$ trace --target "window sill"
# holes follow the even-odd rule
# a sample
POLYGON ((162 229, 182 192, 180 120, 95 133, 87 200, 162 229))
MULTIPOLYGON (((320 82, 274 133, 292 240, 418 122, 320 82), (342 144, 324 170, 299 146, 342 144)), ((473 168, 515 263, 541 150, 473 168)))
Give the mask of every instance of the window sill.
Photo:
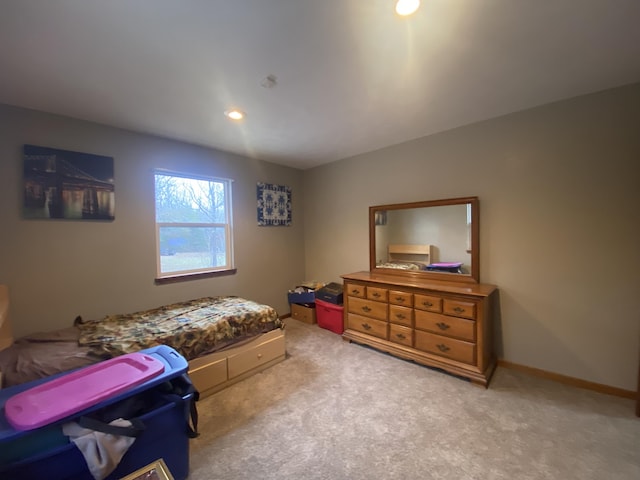
POLYGON ((157 285, 162 285, 194 280, 231 275, 233 275, 238 271, 234 267, 233 269, 217 271, 195 273, 181 274, 176 275, 157 278, 153 281, 157 285))

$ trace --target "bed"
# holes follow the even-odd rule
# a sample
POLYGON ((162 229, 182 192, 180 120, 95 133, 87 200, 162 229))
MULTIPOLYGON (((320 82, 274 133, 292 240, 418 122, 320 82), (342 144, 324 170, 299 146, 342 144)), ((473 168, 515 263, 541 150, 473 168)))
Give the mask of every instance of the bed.
POLYGON ((426 271, 432 260, 432 245, 426 244, 389 244, 387 250, 388 258, 386 262, 378 263, 377 267, 404 270, 426 271))
POLYGON ((127 314, 110 315, 99 320, 88 321, 78 317, 72 326, 65 329, 28 335, 14 341, 10 341, 10 323, 8 319, 8 293, 5 286, 0 286, 0 342, 4 341, 4 349, 0 348, 0 371, 4 377, 3 386, 10 386, 92 364, 108 358, 161 344, 172 346, 189 361, 189 375, 202 396, 207 396, 285 359, 286 353, 285 346, 284 325, 273 307, 234 296, 200 298, 127 314))

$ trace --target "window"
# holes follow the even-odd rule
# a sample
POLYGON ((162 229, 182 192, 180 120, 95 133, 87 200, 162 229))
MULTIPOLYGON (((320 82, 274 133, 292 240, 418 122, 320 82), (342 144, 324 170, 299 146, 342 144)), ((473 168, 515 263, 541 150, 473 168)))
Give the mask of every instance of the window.
POLYGON ((160 171, 155 171, 155 194, 157 262, 157 270, 158 278, 233 270, 231 210, 231 180, 225 179, 197 177, 160 171))

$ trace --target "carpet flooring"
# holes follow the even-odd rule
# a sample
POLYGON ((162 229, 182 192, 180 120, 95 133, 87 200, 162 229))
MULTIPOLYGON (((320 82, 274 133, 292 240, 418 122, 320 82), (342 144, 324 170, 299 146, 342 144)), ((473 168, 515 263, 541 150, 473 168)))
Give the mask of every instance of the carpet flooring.
POLYGON ((640 418, 634 417, 634 401, 580 389, 499 367, 487 390, 438 371, 404 361, 366 347, 345 342, 337 334, 290 318, 286 320, 288 358, 267 370, 198 402, 201 436, 191 441, 190 480, 235 479, 337 479, 442 479, 455 480, 478 479, 640 480, 640 418))

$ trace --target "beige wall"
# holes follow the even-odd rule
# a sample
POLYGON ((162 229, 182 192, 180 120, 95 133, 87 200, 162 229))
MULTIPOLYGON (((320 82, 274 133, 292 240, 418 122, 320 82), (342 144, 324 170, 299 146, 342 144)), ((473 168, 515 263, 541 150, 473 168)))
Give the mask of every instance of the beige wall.
POLYGON ((628 390, 636 390, 640 330, 640 133, 640 83, 497 118, 304 171, 306 278, 337 281, 340 274, 368 269, 368 206, 374 205, 477 195, 480 199, 481 281, 500 287, 501 316, 496 325, 498 356, 512 362, 628 390))
POLYGON ((97 318, 112 313, 121 313, 158 306, 165 303, 210 295, 237 295, 273 305, 281 315, 288 313, 286 291, 304 277, 301 171, 195 146, 32 111, 0 106, 0 282, 9 286, 12 305, 11 310, 15 336, 72 325, 74 317, 97 318), (154 218, 153 167, 235 179, 233 189, 233 210, 235 255, 237 271, 236 275, 158 286, 154 284, 156 264, 154 218), (116 214, 113 222, 46 220, 25 220, 21 219, 22 146, 26 143, 114 157, 116 214), (293 222, 292 227, 257 227, 256 186, 257 181, 292 186, 293 222))

